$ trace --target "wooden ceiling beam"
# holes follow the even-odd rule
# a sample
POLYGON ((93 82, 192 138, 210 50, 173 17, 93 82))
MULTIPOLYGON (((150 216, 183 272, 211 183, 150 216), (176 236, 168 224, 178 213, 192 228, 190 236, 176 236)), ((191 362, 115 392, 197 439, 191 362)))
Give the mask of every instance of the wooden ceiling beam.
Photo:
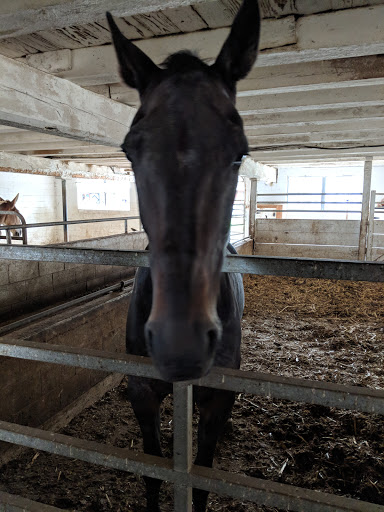
POLYGON ((86 90, 68 81, 42 72, 8 58, 0 56, 0 123, 20 128, 27 128, 46 133, 114 147, 118 146, 123 140, 137 110, 94 93, 86 90))

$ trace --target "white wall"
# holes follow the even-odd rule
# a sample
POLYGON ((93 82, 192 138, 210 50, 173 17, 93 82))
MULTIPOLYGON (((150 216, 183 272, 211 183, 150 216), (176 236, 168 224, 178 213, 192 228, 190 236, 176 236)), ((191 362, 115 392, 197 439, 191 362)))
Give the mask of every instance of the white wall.
MULTIPOLYGON (((79 180, 72 179, 67 181, 67 198, 68 220, 87 219, 107 218, 127 216, 139 216, 138 202, 135 184, 128 176, 119 176, 117 179, 120 187, 130 187, 130 209, 121 211, 97 210, 87 210, 79 209, 77 203, 77 184, 79 180)), ((94 223, 69 226, 68 231, 69 241, 106 236, 123 233, 125 229, 124 221, 115 221, 117 222, 99 223, 94 223)), ((136 230, 140 229, 140 220, 130 220, 128 223, 128 232, 132 232, 132 227, 136 230)))
MULTIPOLYGON (((61 193, 61 181, 55 177, 5 172, 0 172, 0 196, 6 199, 13 199, 19 192, 19 198, 16 206, 25 219, 27 223, 50 222, 62 220, 61 193)), ((62 241, 62 229, 54 227, 28 229, 28 243, 33 244, 55 243, 62 241)))
MULTIPOLYGON (((27 223, 36 223, 62 221, 62 179, 57 177, 5 172, 0 172, 0 196, 6 199, 13 199, 18 192, 19 198, 16 206, 24 217, 27 223)), ((132 216, 138 216, 138 204, 135 184, 130 182, 130 211, 106 211, 78 210, 77 201, 76 179, 68 178, 66 182, 67 186, 67 198, 68 220, 72 220, 132 216)), ((76 225, 68 227, 69 241, 100 237, 123 233, 125 228, 123 221, 117 222, 76 225)), ((28 228, 28 243, 37 245, 63 242, 63 227, 58 227, 28 228)), ((140 229, 139 219, 128 222, 128 232, 132 232, 130 228, 140 229)), ((116 176, 122 187, 127 185, 129 176, 116 176)))

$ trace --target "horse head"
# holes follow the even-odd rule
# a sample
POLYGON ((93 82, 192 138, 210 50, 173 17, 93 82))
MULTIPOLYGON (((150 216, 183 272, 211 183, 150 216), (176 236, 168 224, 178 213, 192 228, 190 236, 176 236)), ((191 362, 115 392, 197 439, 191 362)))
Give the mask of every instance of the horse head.
POLYGON ((107 13, 122 77, 127 85, 139 91, 141 103, 122 148, 132 165, 136 180, 142 222, 149 239, 151 276, 153 285, 152 308, 145 330, 147 349, 165 380, 176 380, 181 368, 185 378, 197 378, 207 373, 212 365, 222 329, 217 313, 217 302, 223 258, 229 232, 232 208, 238 177, 238 166, 234 165, 248 150, 241 119, 235 108, 236 82, 247 75, 255 62, 259 41, 260 15, 257 0, 244 0, 225 42, 215 62, 210 66, 188 51, 172 54, 159 68, 152 60, 121 33, 111 15, 107 13))
MULTIPOLYGON (((0 198, 0 211, 19 212, 15 206, 16 203, 19 197, 19 192, 12 201, 6 200, 0 198)), ((0 214, 0 224, 7 225, 21 225, 22 223, 21 219, 16 215, 0 214)), ((22 229, 12 229, 11 232, 13 236, 22 237, 22 229)))

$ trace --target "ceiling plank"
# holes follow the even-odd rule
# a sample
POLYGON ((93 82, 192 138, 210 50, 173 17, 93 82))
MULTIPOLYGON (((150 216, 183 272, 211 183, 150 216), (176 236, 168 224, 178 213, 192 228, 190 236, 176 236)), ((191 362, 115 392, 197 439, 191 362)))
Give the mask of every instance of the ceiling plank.
POLYGON ((301 122, 322 122, 338 120, 345 120, 364 118, 375 118, 384 117, 384 104, 379 105, 375 104, 373 105, 355 106, 345 105, 341 108, 336 106, 319 109, 298 110, 292 109, 286 110, 282 109, 278 112, 268 112, 264 110, 241 116, 245 125, 264 125, 301 122))
POLYGON ((288 123, 286 122, 264 125, 245 125, 245 132, 248 137, 256 136, 273 135, 297 134, 302 133, 306 134, 311 133, 324 133, 331 132, 336 130, 341 131, 366 131, 373 130, 384 131, 384 117, 371 118, 367 117, 346 120, 342 119, 319 121, 314 120, 288 123))
MULTIPOLYGON (((202 59, 213 61, 218 54, 228 34, 229 29, 224 28, 211 31, 200 31, 191 33, 137 41, 135 43, 140 49, 146 53, 158 64, 162 63, 170 54, 180 50, 187 49, 197 52, 202 59)), ((84 86, 90 85, 107 84, 120 82, 115 51, 112 45, 106 45, 97 47, 76 49, 71 51, 71 68, 57 74, 57 75, 84 86)), ((288 17, 281 20, 266 20, 262 27, 260 48, 270 48, 284 46, 294 43, 296 39, 294 28, 295 24, 293 17, 288 17)), ((27 64, 39 69, 44 69, 43 54, 35 55, 28 56, 27 64)), ((53 52, 49 52, 48 58, 51 64, 54 59, 53 52)), ((58 60, 62 57, 60 53, 58 60)))
POLYGON ((28 8, 28 3, 24 9, 11 9, 9 5, 0 8, 0 39, 18 36, 44 30, 49 30, 82 24, 99 20, 105 19, 105 12, 110 11, 114 16, 123 17, 137 15, 160 11, 167 8, 173 8, 210 1, 208 0, 129 0, 92 0, 74 0, 70 2, 62 0, 54 5, 46 5, 42 7, 28 8))
POLYGON ((70 82, 42 72, 8 58, 0 56, 0 123, 22 128, 29 128, 46 133, 62 136, 115 147, 121 143, 125 137, 136 110, 84 89, 70 82))
POLYGON ((267 150, 255 150, 251 147, 250 156, 256 160, 266 164, 273 165, 277 163, 288 162, 313 161, 323 161, 325 160, 336 161, 340 159, 345 160, 363 160, 370 155, 375 159, 380 160, 384 159, 384 147, 377 147, 361 146, 361 147, 342 149, 306 148, 279 148, 267 150))
MULTIPOLYGON (((367 14, 358 24, 366 35, 364 43, 356 44, 356 25, 346 25, 343 32, 343 45, 339 46, 329 47, 328 31, 324 30, 317 36, 315 49, 310 40, 310 34, 302 34, 301 39, 296 37, 294 17, 289 17, 276 20, 263 20, 262 31, 261 51, 256 64, 255 75, 248 78, 262 79, 265 87, 266 82, 273 83, 273 78, 284 80, 286 85, 299 82, 315 83, 315 80, 330 80, 331 75, 341 74, 340 80, 348 80, 353 74, 377 76, 383 68, 381 61, 374 62, 370 56, 376 56, 384 53, 384 40, 379 38, 375 30, 370 37, 370 18, 367 14), (297 78, 295 80, 293 69, 287 65, 299 65, 297 78), (309 61, 311 65, 310 72, 306 73, 306 66, 309 61), (318 76, 311 82, 311 75, 318 76), (366 65, 362 60, 368 56, 366 65), (353 59, 349 66, 348 59, 353 59), (316 62, 320 63, 316 69, 316 62)), ((172 52, 187 48, 196 51, 204 59, 213 62, 228 32, 228 28, 212 30, 145 40, 135 42, 137 46, 147 53, 156 63, 160 63, 172 52)), ((118 74, 114 50, 111 45, 72 50, 72 69, 63 72, 59 75, 82 85, 111 84, 119 82, 120 78, 118 74)), ((32 55, 29 64, 38 66, 42 58, 39 54, 37 58, 32 55)), ((382 7, 380 5, 367 10, 377 12, 380 16, 382 7)), ((350 13, 346 10, 341 12, 347 22, 350 13)), ((383 21, 378 23, 384 33, 383 21)), ((324 15, 316 15, 309 18, 320 18, 324 15)))

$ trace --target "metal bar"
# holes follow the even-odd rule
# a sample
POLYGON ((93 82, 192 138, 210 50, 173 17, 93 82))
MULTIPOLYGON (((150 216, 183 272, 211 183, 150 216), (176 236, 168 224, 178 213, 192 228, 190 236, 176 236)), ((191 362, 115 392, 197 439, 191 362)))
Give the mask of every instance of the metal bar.
MULTIPOLYGON (((50 227, 68 225, 82 224, 104 222, 120 221, 129 220, 136 220, 141 218, 138 216, 133 216, 129 217, 119 217, 96 219, 73 220, 71 221, 57 221, 45 223, 35 223, 25 224, 25 228, 31 228, 50 227)), ((15 229, 20 228, 20 225, 14 225, 12 226, 4 226, 4 228, 9 229, 15 229)))
POLYGON ((300 512, 384 512, 384 506, 379 505, 317 491, 250 477, 243 475, 197 466, 193 466, 191 476, 193 486, 214 492, 220 495, 227 495, 240 500, 248 500, 262 506, 275 507, 281 510, 300 512))
POLYGON ((63 223, 63 230, 64 242, 68 242, 68 224, 66 224, 68 221, 68 217, 67 198, 66 181, 65 179, 61 179, 62 191, 62 201, 63 223))
POLYGON ((376 195, 376 191, 372 190, 371 192, 370 203, 369 214, 368 218, 367 241, 366 256, 366 260, 371 261, 372 259, 373 241, 374 223, 375 205, 376 195))
MULTIPOLYGON (((367 262, 347 260, 339 260, 275 257, 229 255, 225 259, 222 271, 235 272, 259 275, 275 275, 280 276, 363 281, 374 282, 384 282, 384 264, 379 262, 367 262)), ((83 249, 60 247, 36 246, 17 246, 1 245, 0 250, 0 259, 35 261, 50 261, 89 264, 111 265, 136 267, 149 267, 149 251, 126 251, 83 249)))
POLYGON ((38 502, 27 499, 20 496, 14 495, 4 492, 0 491, 0 512, 63 512, 63 510, 55 507, 38 502))
MULTIPOLYGON (((248 393, 257 395, 290 400, 364 412, 384 415, 384 390, 370 389, 357 386, 347 386, 320 381, 313 381, 258 372, 249 372, 224 368, 213 368, 208 376, 198 380, 187 382, 189 384, 248 393)), ((15 339, 7 336, 0 339, 0 355, 23 359, 39 361, 137 376, 149 378, 160 379, 159 374, 149 358, 101 351, 48 344, 15 339)))
POLYGON ((373 162, 372 157, 368 157, 365 161, 364 166, 364 173, 363 190, 362 205, 360 227, 359 239, 358 260, 365 260, 366 250, 366 242, 367 230, 369 215, 369 204, 371 187, 372 173, 372 166, 373 162))
POLYGON ((272 209, 267 208, 269 209, 260 209, 259 208, 258 213, 269 212, 292 213, 322 213, 320 214, 327 213, 352 213, 361 214, 361 210, 306 210, 293 210, 289 209, 289 210, 285 209, 281 210, 275 209, 270 208, 272 209))
MULTIPOLYGON (((193 405, 193 390, 192 385, 183 383, 173 383, 173 429, 174 433, 173 452, 173 467, 176 472, 190 473, 192 465, 192 427, 193 405)), ((174 510, 178 512, 192 512, 192 487, 183 485, 174 487, 174 510)))
POLYGON ((322 194, 317 192, 318 193, 291 193, 284 192, 280 193, 261 193, 257 195, 264 197, 269 196, 291 196, 289 195, 296 196, 316 196, 320 195, 329 196, 347 196, 345 195, 351 196, 362 195, 362 193, 342 193, 344 192, 334 193, 330 192, 322 194))
POLYGON ((134 279, 122 281, 117 285, 112 285, 80 297, 67 301, 64 303, 59 305, 28 316, 19 320, 6 325, 0 328, 0 336, 41 319, 55 314, 68 308, 96 298, 112 291, 116 291, 121 290, 123 284, 124 288, 134 283, 134 279))
POLYGON ((256 220, 257 198, 257 179, 252 178, 251 181, 250 197, 249 222, 249 237, 253 240, 255 240, 256 226, 256 220))
POLYGON ((173 471, 171 460, 133 451, 128 449, 118 448, 54 433, 1 421, 0 426, 0 439, 12 443, 104 466, 120 470, 169 481, 175 484, 203 489, 241 499, 246 499, 262 505, 298 512, 384 512, 384 506, 326 493, 250 477, 239 474, 233 474, 215 469, 193 466, 190 474, 173 471))
MULTIPOLYGON (((292 201, 278 201, 279 204, 320 204, 318 205, 325 204, 325 205, 332 204, 341 204, 345 205, 347 203, 348 205, 355 204, 362 204, 362 202, 361 201, 357 202, 348 202, 344 201, 340 202, 331 202, 331 201, 323 203, 320 201, 296 201, 290 200, 292 201)), ((269 204, 272 202, 270 201, 258 201, 258 204, 269 204)))

